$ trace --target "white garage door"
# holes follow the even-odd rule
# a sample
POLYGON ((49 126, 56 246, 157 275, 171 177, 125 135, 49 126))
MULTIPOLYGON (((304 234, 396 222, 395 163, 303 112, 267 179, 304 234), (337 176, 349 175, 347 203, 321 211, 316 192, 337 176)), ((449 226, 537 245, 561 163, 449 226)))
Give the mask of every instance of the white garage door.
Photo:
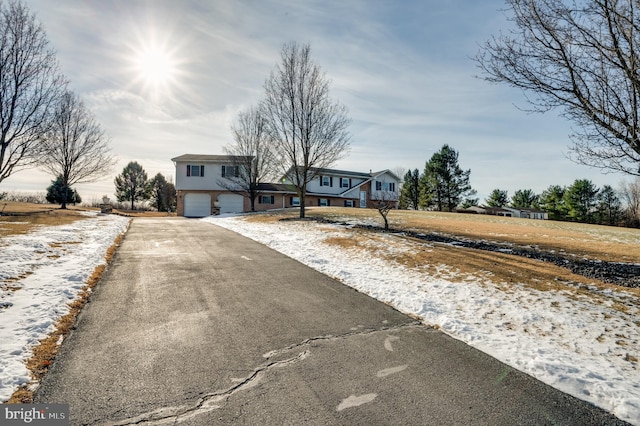
POLYGON ((244 208, 243 209, 244 200, 243 196, 235 194, 221 194, 218 196, 218 200, 221 214, 228 213, 236 213, 243 212, 244 208))
POLYGON ((184 200, 184 216, 189 217, 203 217, 211 215, 211 198, 209 194, 194 193, 190 193, 185 195, 184 200))

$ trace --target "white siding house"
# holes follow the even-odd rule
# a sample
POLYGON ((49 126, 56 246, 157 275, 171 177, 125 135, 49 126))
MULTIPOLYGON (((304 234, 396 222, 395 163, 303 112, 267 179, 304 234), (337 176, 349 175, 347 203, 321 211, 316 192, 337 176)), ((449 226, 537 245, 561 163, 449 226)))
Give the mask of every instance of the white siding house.
MULTIPOLYGON (((251 207, 248 198, 229 190, 223 183, 231 176, 238 176, 238 157, 222 155, 201 155, 185 154, 172 159, 176 168, 177 214, 181 216, 200 217, 216 214, 250 211, 251 207)), ((381 200, 398 202, 400 179, 388 170, 372 173, 367 173, 330 169, 312 169, 315 176, 307 185, 305 202, 306 206, 371 207, 371 201, 381 200)), ((300 206, 300 200, 289 173, 278 183, 261 183, 260 194, 256 200, 255 207, 256 211, 300 206)))

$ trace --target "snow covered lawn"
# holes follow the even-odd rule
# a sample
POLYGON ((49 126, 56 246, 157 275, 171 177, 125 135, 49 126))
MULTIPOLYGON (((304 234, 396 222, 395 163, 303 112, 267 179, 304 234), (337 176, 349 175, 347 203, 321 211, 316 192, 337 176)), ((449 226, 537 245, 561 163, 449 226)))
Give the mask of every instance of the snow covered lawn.
POLYGON ((105 216, 90 212, 84 212, 90 217, 67 225, 40 227, 27 234, 3 237, 0 241, 0 401, 6 401, 19 386, 31 381, 25 362, 31 355, 32 348, 55 329, 55 321, 69 311, 68 303, 76 298, 97 266, 105 263, 105 254, 118 235, 126 231, 130 219, 113 215, 105 216))
POLYGON ((252 221, 245 216, 233 217, 216 216, 202 220, 230 229, 262 243, 343 282, 408 314, 419 316, 423 321, 558 389, 594 404, 633 424, 640 425, 640 374, 638 368, 640 353, 640 304, 635 293, 622 289, 590 287, 584 291, 544 291, 525 284, 493 282, 491 274, 458 274, 449 265, 431 265, 427 268, 389 260, 432 249, 434 245, 401 238, 391 234, 372 234, 359 244, 336 244, 331 241, 346 241, 363 237, 348 226, 332 225, 306 221, 252 221), (433 274, 433 266, 439 273, 433 274))

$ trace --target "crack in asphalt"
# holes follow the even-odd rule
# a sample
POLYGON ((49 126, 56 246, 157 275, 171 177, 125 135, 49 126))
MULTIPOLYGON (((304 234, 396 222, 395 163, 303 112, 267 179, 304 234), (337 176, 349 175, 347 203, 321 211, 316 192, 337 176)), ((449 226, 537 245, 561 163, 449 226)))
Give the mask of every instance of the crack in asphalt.
POLYGON ((210 393, 198 399, 196 403, 190 406, 164 407, 138 415, 134 417, 113 422, 105 423, 110 426, 124 426, 145 424, 150 425, 174 425, 207 412, 222 408, 227 399, 238 392, 249 389, 257 385, 261 378, 271 369, 285 367, 304 360, 310 355, 310 350, 306 347, 317 341, 327 341, 371 334, 379 332, 391 331, 414 327, 426 327, 420 321, 413 321, 392 326, 384 326, 364 329, 345 333, 338 335, 325 335, 308 338, 299 343, 265 353, 263 357, 267 359, 303 348, 297 355, 284 359, 267 362, 256 368, 246 377, 227 389, 210 393))

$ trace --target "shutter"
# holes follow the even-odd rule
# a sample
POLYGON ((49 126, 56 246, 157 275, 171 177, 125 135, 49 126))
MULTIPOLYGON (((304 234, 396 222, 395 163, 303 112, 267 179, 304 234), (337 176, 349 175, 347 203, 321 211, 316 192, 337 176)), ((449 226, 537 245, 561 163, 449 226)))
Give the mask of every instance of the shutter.
POLYGON ((352 180, 353 179, 349 178, 349 188, 353 187, 352 186, 352 180))
POLYGON ((323 176, 321 175, 319 176, 320 180, 320 186, 323 186, 323 176))
POLYGON ((222 168, 222 177, 225 177, 226 175, 226 166, 223 165, 222 168))
POLYGON ((321 200, 318 198, 317 202, 318 200, 318 206, 322 205, 321 204, 321 200))
POLYGON ((186 173, 187 177, 191 176, 191 166, 189 165, 187 165, 187 169, 186 173))
POLYGON ((333 187, 333 177, 330 177, 330 187, 333 187))
POLYGON ((290 205, 293 205, 293 198, 291 195, 289 202, 290 205))
POLYGON ((330 204, 331 200, 329 199, 327 199, 327 206, 328 206, 332 205, 330 204))
POLYGON ((201 171, 200 174, 201 177, 204 177, 204 165, 201 165, 200 168, 201 171))

